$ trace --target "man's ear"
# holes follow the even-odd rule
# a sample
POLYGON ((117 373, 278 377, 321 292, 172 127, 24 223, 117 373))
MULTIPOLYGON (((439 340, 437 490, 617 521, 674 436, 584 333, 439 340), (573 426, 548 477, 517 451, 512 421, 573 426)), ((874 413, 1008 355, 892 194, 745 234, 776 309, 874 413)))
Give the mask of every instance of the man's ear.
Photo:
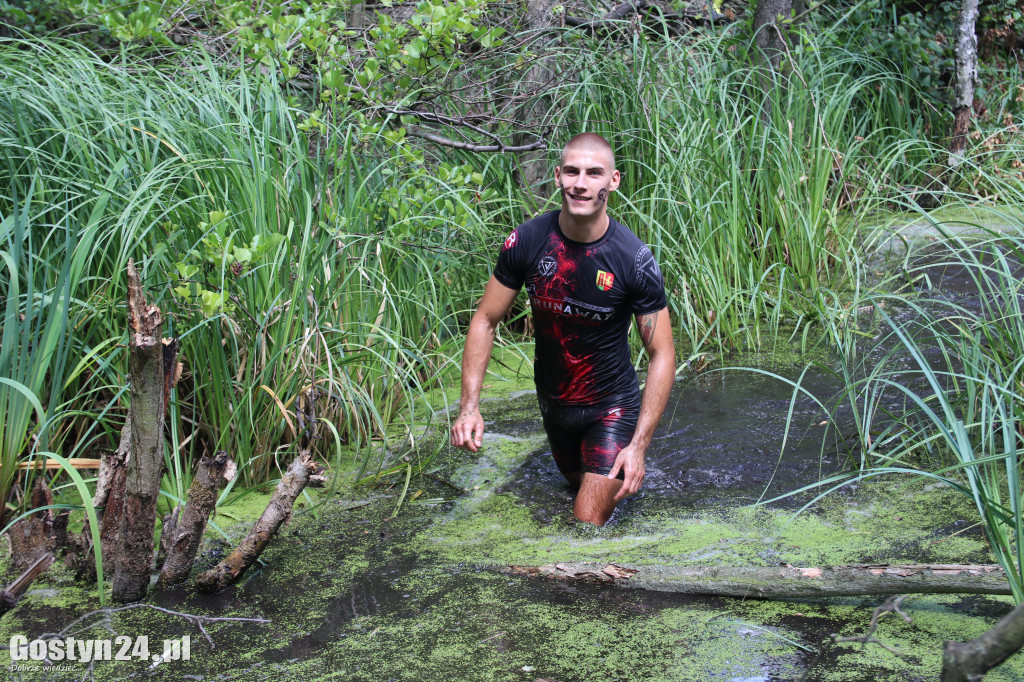
POLYGON ((556 186, 560 186, 560 166, 556 166, 554 172, 554 177, 556 186))
POLYGON ((621 174, 617 169, 612 171, 610 187, 611 191, 615 191, 619 186, 621 179, 621 174))

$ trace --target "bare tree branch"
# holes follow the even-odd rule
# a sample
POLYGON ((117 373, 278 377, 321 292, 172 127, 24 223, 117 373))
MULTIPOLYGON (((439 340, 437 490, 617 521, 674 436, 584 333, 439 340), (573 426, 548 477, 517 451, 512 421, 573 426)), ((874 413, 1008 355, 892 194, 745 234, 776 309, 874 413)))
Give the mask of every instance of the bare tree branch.
MULTIPOLYGON (((544 148, 547 143, 545 137, 540 137, 532 143, 516 146, 506 145, 499 140, 497 144, 489 145, 469 143, 445 138, 417 127, 411 126, 406 129, 409 134, 440 145, 479 153, 484 152, 517 153, 531 151, 544 148)), ((493 135, 487 134, 493 139, 493 135)))
POLYGON ((873 636, 877 628, 880 618, 889 613, 895 613, 902 617, 905 623, 911 623, 911 618, 899 608, 908 595, 905 594, 891 597, 882 605, 875 609, 866 634, 859 636, 837 637, 833 640, 838 643, 847 642, 858 642, 865 646, 870 643, 877 644, 891 653, 908 659, 908 655, 891 646, 884 643, 873 636))

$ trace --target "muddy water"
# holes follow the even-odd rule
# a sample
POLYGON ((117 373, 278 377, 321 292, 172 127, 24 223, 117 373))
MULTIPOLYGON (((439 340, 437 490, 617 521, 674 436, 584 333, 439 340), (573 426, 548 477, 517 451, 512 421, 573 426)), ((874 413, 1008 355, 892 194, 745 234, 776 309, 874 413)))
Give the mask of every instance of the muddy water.
MULTIPOLYGON (((644 491, 623 506, 613 523, 624 514, 641 514, 647 504, 680 509, 707 508, 726 504, 735 506, 773 498, 840 471, 847 465, 847 453, 837 428, 814 399, 799 394, 790 414, 793 386, 785 381, 798 382, 813 395, 831 398, 841 389, 834 375, 823 369, 813 369, 801 375, 801 369, 789 367, 771 367, 763 369, 733 369, 709 372, 677 381, 664 415, 647 453, 644 491), (787 414, 791 422, 787 437, 787 414)), ((564 501, 569 493, 546 447, 533 453, 502 489, 535 503, 541 511, 564 501)), ((789 506, 804 501, 806 497, 788 499, 789 506)))
MULTIPOLYGON (((942 641, 977 636, 1012 607, 1007 597, 917 596, 903 603, 911 622, 883 617, 875 636, 902 656, 876 645, 834 644, 830 635, 862 636, 881 597, 779 602, 676 596, 507 576, 494 567, 580 560, 633 564, 748 565, 992 561, 983 540, 971 526, 977 512, 950 488, 904 479, 879 480, 848 488, 794 517, 807 494, 752 508, 750 504, 794 490, 855 464, 859 455, 849 438, 850 416, 840 409, 829 417, 806 395, 791 404, 793 380, 826 402, 840 387, 827 365, 807 371, 791 366, 709 372, 678 381, 648 455, 646 486, 601 529, 573 523, 571 497, 550 457, 530 390, 485 403, 489 434, 479 456, 449 453, 434 478, 413 479, 406 502, 395 512, 402 479, 354 500, 316 490, 264 556, 265 564, 228 591, 212 596, 197 595, 190 586, 152 593, 147 602, 182 613, 266 618, 270 624, 208 623, 213 649, 194 625, 168 613, 128 610, 75 637, 148 636, 153 641, 191 635, 191 661, 114 661, 72 665, 73 670, 14 670, 0 653, 7 679, 269 680, 273 679, 404 680, 681 680, 937 680, 942 641)), ((0 621, 0 638, 53 632, 96 605, 90 596, 57 573, 0 621)), ((943 267, 944 292, 969 306, 973 294, 963 277, 943 267)), ((985 679, 1024 679, 1024 661, 1018 656, 985 679)), ((241 525, 230 532, 232 542, 246 530, 241 525)))

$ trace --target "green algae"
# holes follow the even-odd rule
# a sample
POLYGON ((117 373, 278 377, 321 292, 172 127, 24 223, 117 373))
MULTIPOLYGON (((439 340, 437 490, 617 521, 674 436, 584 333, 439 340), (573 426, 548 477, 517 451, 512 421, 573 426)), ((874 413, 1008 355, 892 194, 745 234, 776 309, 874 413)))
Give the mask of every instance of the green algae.
POLYGON ((982 538, 937 533, 938 529, 971 517, 970 501, 950 489, 924 492, 920 482, 900 485, 901 495, 893 499, 891 483, 866 484, 857 498, 826 497, 813 512, 800 514, 764 507, 697 511, 683 514, 678 511, 653 512, 601 529, 571 522, 568 510, 551 525, 538 522, 525 505, 512 495, 481 492, 462 503, 463 507, 434 529, 433 535, 420 540, 423 551, 439 552, 443 560, 497 565, 607 560, 640 565, 665 562, 728 565, 762 565, 782 562, 797 565, 833 565, 874 562, 968 562, 993 560, 982 538))
MULTIPOLYGON (((687 554, 698 561, 764 561, 761 552, 810 530, 797 525, 812 514, 790 521, 790 512, 760 508, 627 520, 614 527, 601 529, 560 521, 539 525, 517 498, 480 489, 447 512, 411 508, 390 522, 391 499, 352 509, 352 500, 331 500, 321 506, 319 516, 300 513, 266 551, 267 568, 236 587, 231 615, 270 616, 271 626, 208 626, 219 649, 210 651, 193 630, 193 661, 169 663, 152 674, 156 679, 180 679, 185 675, 228 675, 231 679, 446 680, 694 680, 757 677, 784 679, 799 676, 813 656, 785 640, 829 654, 809 679, 845 681, 895 678, 908 669, 937 674, 942 640, 981 633, 995 620, 992 614, 963 613, 957 597, 916 597, 904 605, 913 622, 884 618, 876 636, 911 655, 906 661, 879 648, 828 644, 831 632, 844 636, 864 634, 876 601, 859 599, 777 602, 650 595, 595 586, 571 586, 480 572, 473 564, 510 560, 533 562, 618 556, 659 561, 687 554), (338 610, 365 590, 372 590, 383 606, 343 614, 338 610), (714 559, 699 559, 699 551, 719 551, 714 559), (340 533, 344 552, 328 540, 340 533)), ((190 631, 171 615, 130 612, 114 616, 114 630, 163 638, 190 631)), ((116 679, 147 667, 134 662, 96 664, 96 679, 116 679)), ((193 613, 223 614, 209 602, 193 598, 180 609, 193 613)), ((847 518, 839 503, 822 511, 821 523, 831 527, 847 518)), ((1018 678, 1024 669, 1017 656, 990 679, 1018 678)), ((881 515, 853 516, 854 529, 870 527, 881 515)), ((820 543, 829 547, 836 538, 825 534, 820 543)), ((985 603, 1008 604, 1007 600, 985 598, 985 603)))
MULTIPOLYGON (((149 674, 144 664, 96 664, 96 679, 119 679, 128 674, 165 679, 228 677, 232 679, 445 680, 684 680, 799 677, 822 652, 808 680, 902 679, 909 670, 935 677, 944 639, 965 639, 987 630, 1010 601, 999 598, 978 598, 979 609, 965 609, 959 597, 915 597, 904 604, 913 622, 883 617, 876 637, 908 654, 905 660, 875 645, 831 644, 830 634, 862 635, 880 598, 779 602, 668 596, 509 577, 479 570, 484 566, 582 561, 613 561, 626 564, 825 565, 871 561, 991 561, 981 535, 961 532, 976 514, 968 500, 951 489, 931 487, 913 479, 872 480, 848 495, 828 497, 800 516, 772 506, 675 509, 642 494, 638 506, 604 529, 573 522, 568 504, 549 521, 538 520, 533 504, 501 490, 544 439, 537 431, 513 438, 489 438, 480 453, 451 452, 441 473, 467 492, 456 501, 432 507, 405 503, 394 520, 396 497, 377 493, 347 499, 316 489, 298 503, 292 520, 266 550, 262 562, 225 594, 212 599, 186 594, 175 608, 191 613, 269 617, 270 626, 210 625, 216 651, 199 642, 198 632, 175 617, 138 611, 115 615, 111 624, 117 631, 163 638, 193 632, 193 661, 172 663, 149 674)), ((95 606, 84 589, 66 596, 32 595, 0 624, 0 636, 50 629, 95 606)), ((236 541, 265 508, 268 492, 231 497, 216 520, 227 536, 236 541)), ((508 404, 493 402, 502 424, 536 418, 535 398, 525 395, 508 404)), ((1024 678, 1024 663, 1019 655, 988 676, 995 680, 1024 678)), ((450 488, 419 478, 409 490, 427 490, 423 498, 452 496, 450 488)))

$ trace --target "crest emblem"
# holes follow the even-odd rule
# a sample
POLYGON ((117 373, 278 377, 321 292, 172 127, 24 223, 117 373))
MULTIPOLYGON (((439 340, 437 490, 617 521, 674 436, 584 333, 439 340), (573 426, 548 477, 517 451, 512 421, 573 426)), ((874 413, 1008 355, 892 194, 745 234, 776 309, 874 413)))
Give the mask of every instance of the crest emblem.
POLYGON ((554 271, 556 267, 556 260, 551 256, 547 256, 539 261, 539 268, 541 275, 546 277, 551 275, 554 271))
POLYGON ((597 274, 596 283, 598 288, 603 291, 606 291, 612 288, 614 281, 614 274, 612 273, 599 270, 597 274))

